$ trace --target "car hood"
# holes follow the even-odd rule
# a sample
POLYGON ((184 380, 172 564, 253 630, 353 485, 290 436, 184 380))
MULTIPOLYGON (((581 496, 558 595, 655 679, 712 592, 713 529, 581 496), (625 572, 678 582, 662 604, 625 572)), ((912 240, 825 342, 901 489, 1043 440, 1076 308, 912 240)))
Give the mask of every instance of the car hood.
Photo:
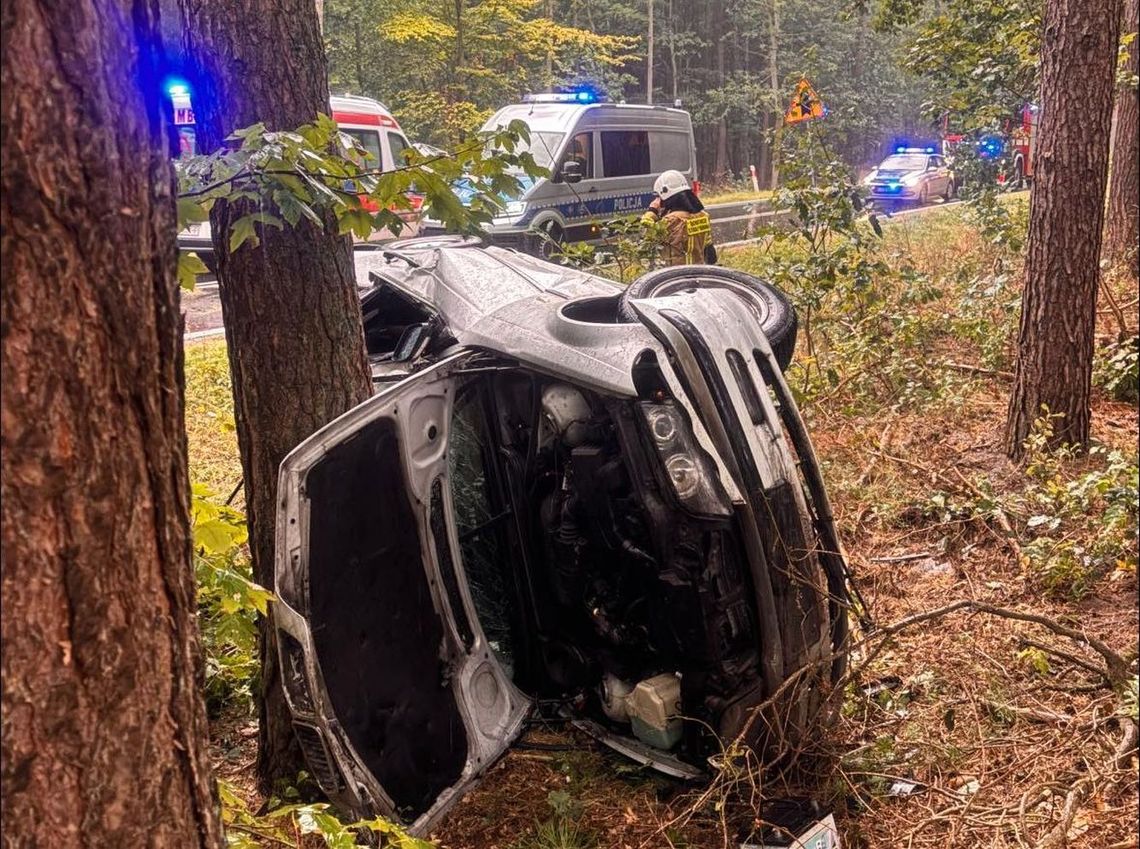
POLYGON ((599 390, 625 395, 636 395, 629 365, 639 352, 656 344, 648 330, 641 324, 621 324, 574 317, 594 302, 605 313, 624 289, 620 285, 588 273, 557 265, 507 249, 479 246, 478 240, 459 237, 409 239, 389 244, 385 250, 356 254, 357 285, 365 289, 389 284, 440 317, 460 347, 494 350, 546 372, 559 374, 599 390))
POLYGON ((896 181, 923 173, 922 171, 914 170, 879 170, 870 178, 875 181, 896 181))

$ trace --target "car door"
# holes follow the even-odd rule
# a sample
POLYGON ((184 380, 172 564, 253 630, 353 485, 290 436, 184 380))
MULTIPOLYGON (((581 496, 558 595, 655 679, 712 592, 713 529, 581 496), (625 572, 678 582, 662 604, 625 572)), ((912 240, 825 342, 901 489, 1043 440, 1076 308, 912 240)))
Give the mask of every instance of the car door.
POLYGON ((929 163, 928 167, 933 170, 934 176, 931 185, 931 194, 944 195, 947 193, 949 181, 949 171, 942 156, 934 155, 929 158, 929 163))
POLYGON ((481 627, 463 569, 449 452, 454 436, 455 399, 460 386, 480 378, 463 374, 474 354, 462 353, 448 358, 374 396, 310 437, 285 459, 280 472, 275 587, 279 599, 272 607, 287 702, 307 763, 328 797, 356 816, 395 816, 418 834, 425 833, 519 734, 531 703, 513 685, 481 627))

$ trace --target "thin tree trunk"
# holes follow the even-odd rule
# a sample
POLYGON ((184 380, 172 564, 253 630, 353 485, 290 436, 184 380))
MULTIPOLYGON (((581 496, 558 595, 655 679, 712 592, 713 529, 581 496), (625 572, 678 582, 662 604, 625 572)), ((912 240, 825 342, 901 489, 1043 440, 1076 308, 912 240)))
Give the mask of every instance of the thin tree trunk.
MULTIPOLYGON (((284 456, 309 434, 368 397, 371 389, 349 239, 337 235, 330 221, 321 229, 304 220, 293 229, 262 231, 260 247, 247 244, 231 255, 227 249, 229 224, 250 209, 219 202, 210 214, 234 394, 237 434, 242 463, 254 575, 259 584, 273 587, 277 470, 284 456)), ((262 121, 272 130, 293 128, 329 110, 326 64, 311 0, 281 0, 268 6, 255 0, 218 3, 207 0, 186 0, 190 54, 196 64, 193 83, 199 144, 206 153, 218 148, 231 131, 262 121), (281 61, 281 44, 289 44, 289 62, 281 61)), ((262 664, 258 772, 265 788, 278 779, 293 779, 302 765, 282 692, 273 632, 262 623, 262 664)))
MULTIPOLYGON (((453 74, 458 75, 464 66, 466 61, 464 36, 463 15, 465 0, 454 0, 456 38, 455 63, 453 74)), ((460 79, 456 76, 457 81, 460 79)))
POLYGON ((679 87, 678 68, 676 48, 676 18, 674 17, 673 0, 669 0, 668 6, 669 28, 669 45, 672 91, 672 100, 674 106, 679 99, 679 87))
MULTIPOLYGON (((553 90, 553 39, 548 43, 545 61, 545 84, 548 90, 553 90)), ((546 18, 552 22, 554 19, 553 0, 547 0, 546 7, 546 18)))
POLYGON ((1005 448, 1011 458, 1021 458, 1024 441, 1044 406, 1062 418, 1054 423, 1054 443, 1087 444, 1089 434, 1091 373, 1100 245, 1103 221, 1113 85, 1121 0, 1047 0, 1042 55, 1042 96, 1041 113, 1014 384, 1009 406, 1005 448))
POLYGON ((647 69, 646 80, 647 104, 653 105, 654 77, 654 6, 655 0, 646 0, 647 4, 648 20, 647 47, 647 69))
MULTIPOLYGON (((723 88, 726 79, 725 68, 725 41, 724 12, 723 0, 718 0, 715 9, 715 25, 713 29, 713 36, 716 40, 717 81, 719 87, 723 88)), ((722 115, 718 120, 716 126, 716 150, 714 172, 714 180, 721 181, 729 171, 727 139, 727 122, 726 117, 722 115)))
MULTIPOLYGON (((1117 88, 1113 129, 1107 221, 1102 255, 1111 265, 1127 261, 1133 274, 1138 272, 1138 242, 1140 238, 1140 102, 1137 89, 1128 84, 1117 88)), ((1140 15, 1140 0, 1125 0, 1122 33, 1137 33, 1140 15)), ((1128 48, 1129 56, 1125 71, 1129 76, 1136 75, 1140 69, 1140 40, 1133 40, 1128 48)))
POLYGON ((354 42, 354 64, 357 83, 357 94, 367 94, 364 76, 364 59, 365 53, 361 33, 361 29, 359 20, 354 20, 353 24, 354 42))
POLYGON ((3 373, 0 496, 2 558, 2 757, 4 845, 16 847, 221 847, 223 839, 209 757, 191 558, 179 300, 175 277, 175 213, 167 118, 159 84, 163 65, 155 6, 145 2, 5 0, 0 18, 0 81, 3 95, 0 140, 0 256, 5 278, 0 296, 0 363, 3 373))
POLYGON ((770 0, 770 17, 768 62, 769 84, 774 105, 772 115, 769 162, 770 166, 769 179, 769 187, 775 189, 778 185, 778 158, 775 151, 776 137, 781 118, 780 105, 781 101, 780 80, 778 65, 778 40, 780 35, 779 0, 770 0))

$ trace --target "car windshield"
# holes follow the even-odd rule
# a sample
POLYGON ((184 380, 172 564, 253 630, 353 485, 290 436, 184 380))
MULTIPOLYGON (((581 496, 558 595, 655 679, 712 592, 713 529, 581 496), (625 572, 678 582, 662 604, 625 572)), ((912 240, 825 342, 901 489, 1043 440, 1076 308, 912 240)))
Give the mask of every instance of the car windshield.
POLYGON ((890 156, 883 161, 880 166, 880 170, 894 170, 907 171, 920 170, 925 168, 927 163, 927 159, 926 155, 920 154, 903 154, 890 156))
MULTIPOLYGON (((516 154, 529 153, 533 156, 536 164, 542 168, 551 169, 556 155, 564 137, 564 133, 531 131, 529 143, 520 139, 513 152, 516 154)), ((495 151, 490 147, 487 152, 492 155, 495 151)))

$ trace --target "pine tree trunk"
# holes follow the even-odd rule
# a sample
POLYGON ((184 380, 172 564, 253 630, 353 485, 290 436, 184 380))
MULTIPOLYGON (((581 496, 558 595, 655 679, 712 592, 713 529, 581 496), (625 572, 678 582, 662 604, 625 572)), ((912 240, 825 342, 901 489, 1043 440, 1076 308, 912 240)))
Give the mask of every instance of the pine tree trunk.
POLYGON ((654 50, 655 44, 654 21, 654 0, 647 0, 647 63, 646 80, 647 104, 653 105, 654 79, 654 50))
MULTIPOLYGON (((723 89, 726 79, 724 9, 722 0, 718 0, 715 6, 715 25, 713 31, 713 36, 716 40, 717 86, 723 89)), ((728 131, 726 118, 722 115, 716 123, 716 148, 714 172, 714 177, 717 182, 723 181, 728 174, 730 169, 728 158, 728 131)))
MULTIPOLYGON (((331 227, 319 228, 304 220, 295 228, 262 232, 258 248, 247 244, 231 255, 227 248, 229 224, 247 210, 219 203, 210 214, 234 394, 236 427, 243 470, 254 578, 264 586, 273 587, 277 474, 282 458, 306 436, 370 396, 371 388, 349 242, 331 227)), ((330 111, 327 70, 312 0, 285 0, 269 5, 251 0, 219 3, 208 0, 187 0, 189 52, 195 67, 192 82, 199 143, 203 152, 218 148, 231 131, 262 121, 272 130, 290 129, 330 111)), ((258 773, 266 789, 277 779, 293 779, 302 764, 282 693, 273 632, 262 623, 261 659, 262 663, 258 773)))
POLYGON ((1099 257, 1103 219, 1114 74, 1121 0, 1047 0, 1042 55, 1042 101, 1028 239, 1025 286, 1022 298, 1017 358, 1006 431, 1006 450, 1011 458, 1021 458, 1025 439, 1044 406, 1062 417, 1054 422, 1054 443, 1088 444, 1091 374, 1099 257))
POLYGON ((175 276, 175 212, 166 118, 161 96, 158 22, 151 3, 5 0, 1 14, 0 257, 4 271, 0 349, 3 383, 0 485, 2 564, 2 759, 4 844, 16 847, 221 847, 223 840, 210 766, 191 557, 179 302, 175 276))
MULTIPOLYGON (((1138 242, 1140 238, 1140 100, 1137 89, 1129 85, 1121 85, 1117 89, 1113 128, 1107 221, 1102 255, 1111 265, 1127 261, 1133 274, 1138 272, 1138 242)), ((1136 33, 1140 24, 1140 0, 1124 0, 1124 14, 1121 33, 1136 33)), ((1133 40, 1128 48, 1129 59, 1125 69, 1127 74, 1136 75, 1140 69, 1140 40, 1133 40)))
POLYGON ((780 79, 778 65, 778 40, 780 36, 780 24, 778 4, 779 0, 771 0, 771 9, 769 33, 769 51, 768 60, 769 82, 774 103, 774 111, 772 115, 772 137, 770 141, 770 151, 769 158, 770 168, 768 182, 771 189, 777 188, 779 179, 778 170, 778 158, 776 150, 776 136, 782 120, 782 114, 779 110, 781 102, 780 79))

